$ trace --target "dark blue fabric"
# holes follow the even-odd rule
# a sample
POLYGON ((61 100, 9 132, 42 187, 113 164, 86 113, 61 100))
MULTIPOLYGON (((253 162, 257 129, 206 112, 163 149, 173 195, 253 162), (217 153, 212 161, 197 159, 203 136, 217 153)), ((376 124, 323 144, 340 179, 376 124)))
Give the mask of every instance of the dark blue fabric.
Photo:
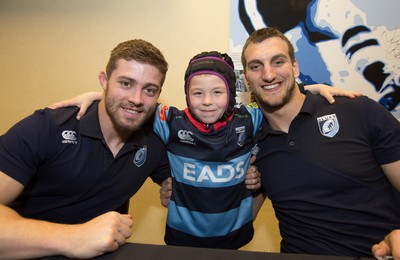
POLYGON ((115 158, 104 142, 98 120, 97 102, 79 122, 76 118, 77 108, 66 108, 54 110, 49 109, 39 110, 32 115, 21 121, 8 131, 0 140, 0 170, 25 185, 24 191, 10 206, 22 215, 26 217, 64 223, 81 223, 108 211, 117 209, 126 204, 142 185, 149 176, 156 182, 161 182, 170 175, 168 161, 165 148, 161 140, 150 131, 136 131, 115 158), (135 155, 147 155, 140 158, 140 163, 135 155))
POLYGON ((400 159, 400 126, 398 121, 380 105, 366 97, 362 97, 352 100, 345 98, 336 98, 336 103, 332 106, 319 96, 307 93, 306 100, 300 112, 290 125, 289 133, 271 131, 267 123, 264 124, 258 145, 260 149, 256 164, 261 172, 263 188, 271 200, 278 220, 282 239, 281 248, 282 252, 326 255, 371 256, 371 246, 384 238, 391 230, 400 228, 400 195, 390 185, 379 166, 386 163, 394 162, 400 159), (333 137, 324 136, 320 131, 317 118, 333 114, 337 117, 339 132, 333 137))
POLYGON ((216 131, 205 133, 197 129, 189 120, 184 112, 170 106, 167 118, 156 117, 155 126, 156 133, 160 134, 167 147, 173 178, 173 191, 168 213, 165 242, 170 245, 236 249, 248 243, 253 238, 251 192, 246 190, 244 182, 247 168, 249 164, 251 150, 253 143, 254 128, 251 113, 244 107, 235 109, 234 117, 227 125, 216 131))

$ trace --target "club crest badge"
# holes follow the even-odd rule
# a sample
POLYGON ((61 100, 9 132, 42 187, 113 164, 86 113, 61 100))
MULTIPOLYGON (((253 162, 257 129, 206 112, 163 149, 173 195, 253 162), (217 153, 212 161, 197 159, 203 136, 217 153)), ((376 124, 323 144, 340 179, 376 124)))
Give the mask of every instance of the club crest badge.
POLYGON ((327 115, 320 117, 317 118, 318 126, 321 134, 324 136, 332 138, 333 137, 338 133, 339 129, 339 123, 335 113, 330 115, 327 115))
POLYGON ((141 148, 135 153, 133 160, 134 164, 138 167, 140 167, 145 163, 147 156, 147 146, 145 146, 141 148))
POLYGON ((236 138, 237 144, 241 147, 243 146, 245 139, 245 126, 240 126, 242 127, 238 127, 234 130, 236 130, 236 138))

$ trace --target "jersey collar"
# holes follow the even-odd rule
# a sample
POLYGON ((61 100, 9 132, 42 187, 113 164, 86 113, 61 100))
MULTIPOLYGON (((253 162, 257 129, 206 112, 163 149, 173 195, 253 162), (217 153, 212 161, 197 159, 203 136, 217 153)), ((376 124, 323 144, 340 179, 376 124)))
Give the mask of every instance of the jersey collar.
MULTIPOLYGON (((300 116, 306 116, 313 115, 316 113, 317 109, 318 96, 308 91, 306 91, 305 96, 306 94, 306 97, 302 107, 297 117, 296 118, 300 116)), ((261 140, 265 139, 268 135, 273 134, 281 134, 284 132, 270 130, 271 129, 268 122, 266 118, 264 117, 261 128, 257 136, 257 140, 261 140)))
POLYGON ((222 128, 227 125, 228 121, 231 121, 233 117, 233 112, 226 120, 222 121, 219 121, 213 124, 205 124, 195 119, 191 114, 188 108, 184 108, 186 109, 184 111, 188 118, 191 123, 199 130, 206 133, 213 132, 211 131, 216 131, 222 128))

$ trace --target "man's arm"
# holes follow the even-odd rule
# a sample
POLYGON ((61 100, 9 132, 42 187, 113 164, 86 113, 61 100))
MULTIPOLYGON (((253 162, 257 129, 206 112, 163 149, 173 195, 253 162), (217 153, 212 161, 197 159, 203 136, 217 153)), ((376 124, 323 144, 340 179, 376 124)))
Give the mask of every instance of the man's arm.
POLYGON ((43 221, 24 218, 12 209, 6 206, 16 198, 23 190, 23 185, 13 179, 4 173, 0 171, 0 259, 10 259, 33 258, 54 255, 62 255, 74 258, 89 258, 101 255, 107 252, 115 251, 120 245, 124 244, 126 239, 131 236, 131 230, 132 220, 130 216, 121 214, 114 212, 110 212, 97 217, 92 220, 82 224, 71 225, 59 224, 43 221))
POLYGON ((169 177, 161 183, 159 193, 160 193, 160 197, 161 205, 167 208, 168 208, 169 204, 172 194, 172 179, 173 178, 169 177))
POLYGON ((400 161, 397 161, 392 163, 381 165, 382 170, 393 187, 400 193, 400 161))
POLYGON ((266 198, 267 197, 265 193, 255 193, 253 196, 253 220, 254 222, 256 218, 258 214, 258 213, 262 206, 266 198))
POLYGON ((97 100, 101 100, 102 96, 102 92, 97 92, 91 91, 93 92, 86 92, 70 99, 57 102, 48 107, 54 109, 58 108, 72 106, 76 106, 80 107, 80 109, 77 115, 78 120, 85 114, 87 110, 93 102, 97 100))
POLYGON ((334 96, 342 96, 350 98, 354 98, 358 96, 362 96, 362 93, 357 92, 353 91, 345 90, 337 88, 322 84, 314 84, 312 85, 306 85, 305 84, 304 89, 309 91, 315 94, 319 94, 325 98, 329 103, 333 104, 335 101, 334 96))
POLYGON ((246 173, 245 181, 246 189, 247 189, 253 192, 257 192, 261 187, 261 179, 260 174, 257 169, 257 167, 251 165, 247 170, 246 173))
MULTIPOLYGON (((400 229, 396 229, 387 235, 379 244, 373 245, 372 251, 375 256, 381 256, 392 255, 396 259, 400 259, 400 229)), ((382 170, 393 187, 400 193, 400 161, 398 161, 389 164, 381 165, 382 170)))
MULTIPOLYGON (((76 117, 79 119, 85 114, 89 106, 96 100, 100 100, 102 96, 102 92, 97 92, 91 91, 93 92, 87 92, 74 97, 67 100, 60 101, 53 104, 48 107, 53 109, 70 106, 76 106, 81 107, 76 117)), ((310 91, 315 94, 319 94, 327 99, 330 104, 335 102, 334 96, 343 96, 353 98, 357 96, 361 96, 362 94, 354 91, 344 90, 326 85, 322 84, 315 84, 311 85, 307 85, 303 88, 310 91)))

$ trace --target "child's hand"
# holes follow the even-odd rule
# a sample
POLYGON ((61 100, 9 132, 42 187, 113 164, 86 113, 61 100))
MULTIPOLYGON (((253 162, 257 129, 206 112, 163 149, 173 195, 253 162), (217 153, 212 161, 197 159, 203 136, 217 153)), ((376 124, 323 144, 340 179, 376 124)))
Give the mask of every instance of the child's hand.
POLYGON ((362 96, 363 94, 358 92, 346 90, 341 89, 322 84, 315 84, 313 85, 308 85, 304 86, 305 89, 310 91, 315 94, 319 94, 327 99, 327 100, 330 104, 334 104, 335 100, 333 96, 342 96, 350 98, 354 98, 358 96, 362 96))
POLYGON ((49 106, 49 108, 53 109, 71 106, 76 106, 80 107, 80 109, 77 115, 77 119, 79 120, 86 112, 89 106, 96 100, 100 100, 101 98, 101 92, 87 92, 67 100, 62 101, 52 104, 54 105, 49 106))

